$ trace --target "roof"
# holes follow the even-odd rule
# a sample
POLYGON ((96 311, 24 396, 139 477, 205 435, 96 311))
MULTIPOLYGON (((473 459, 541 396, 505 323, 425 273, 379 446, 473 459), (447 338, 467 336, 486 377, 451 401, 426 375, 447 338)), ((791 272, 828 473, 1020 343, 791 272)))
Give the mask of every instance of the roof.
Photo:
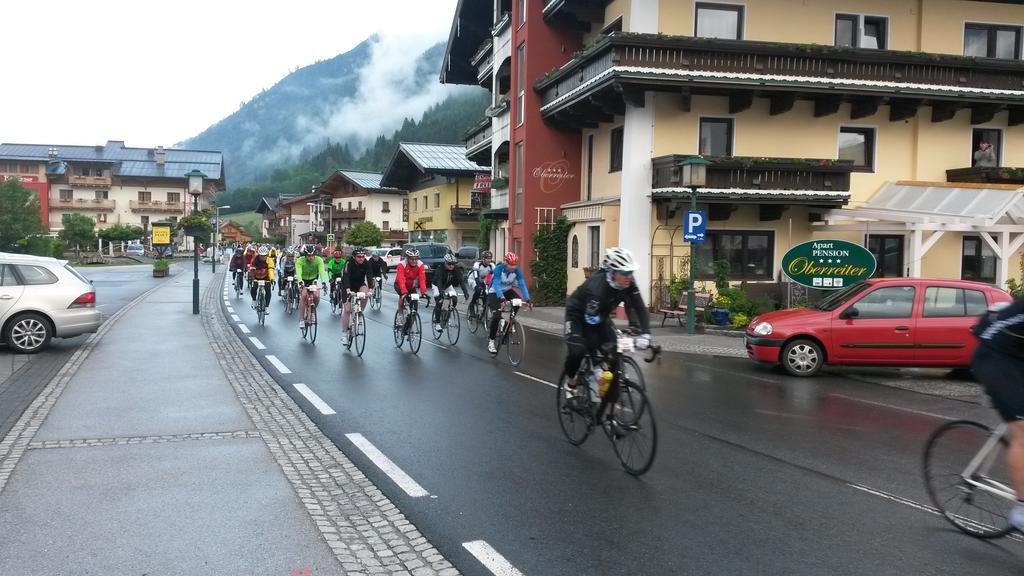
POLYGON ((450 175, 463 175, 468 176, 480 173, 488 173, 489 169, 465 158, 465 147, 461 145, 415 143, 401 142, 396 150, 382 177, 380 185, 407 190, 417 181, 422 174, 450 175))
MULTIPOLYGON (((723 202, 728 201, 743 200, 763 202, 767 201, 776 202, 798 202, 824 204, 846 204, 849 200, 852 193, 844 191, 796 190, 722 188, 698 188, 698 200, 723 202)), ((689 198, 692 193, 690 188, 682 187, 660 188, 652 190, 652 197, 657 199, 676 198, 689 198)))
POLYGON ((278 206, 286 206, 295 204, 300 203, 305 203, 305 201, 315 199, 319 197, 319 193, 309 193, 306 194, 287 199, 283 199, 279 201, 278 206))
POLYGON ((836 211, 829 216, 845 216, 899 222, 940 223, 982 226, 991 226, 1003 224, 1014 225, 1024 224, 1024 188, 1013 189, 997 188, 957 187, 953 184, 943 183, 932 186, 921 184, 909 184, 898 182, 887 182, 869 201, 857 209, 836 211))
POLYGON ((264 214, 272 212, 276 209, 281 200, 280 198, 276 198, 262 197, 259 203, 255 209, 256 213, 264 214))
POLYGON ((441 83, 456 84, 477 85, 477 68, 471 64, 470 60, 484 41, 491 41, 491 28, 493 17, 493 7, 491 3, 478 0, 459 0, 455 10, 451 28, 442 63, 440 78, 441 83))
POLYGON ((367 172, 351 170, 338 170, 339 173, 361 188, 372 190, 401 192, 401 190, 394 188, 385 187, 380 184, 383 177, 383 173, 373 172, 367 172))
POLYGON ((223 152, 167 148, 163 150, 165 160, 161 166, 156 163, 157 148, 125 148, 123 141, 108 141, 104 146, 76 146, 41 144, 0 144, 0 160, 23 160, 48 162, 47 175, 64 175, 67 171, 67 163, 96 163, 113 166, 112 171, 114 177, 134 177, 185 178, 185 174, 194 170, 202 171, 209 180, 223 182, 223 152))

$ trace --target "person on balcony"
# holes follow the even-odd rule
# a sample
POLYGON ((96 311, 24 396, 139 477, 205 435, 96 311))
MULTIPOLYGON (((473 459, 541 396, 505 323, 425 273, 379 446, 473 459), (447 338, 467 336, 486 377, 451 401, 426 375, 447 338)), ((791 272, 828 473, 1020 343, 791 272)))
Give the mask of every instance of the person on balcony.
POLYGON ((998 165, 996 153, 992 144, 983 139, 980 140, 978 150, 974 152, 974 167, 994 167, 998 165))

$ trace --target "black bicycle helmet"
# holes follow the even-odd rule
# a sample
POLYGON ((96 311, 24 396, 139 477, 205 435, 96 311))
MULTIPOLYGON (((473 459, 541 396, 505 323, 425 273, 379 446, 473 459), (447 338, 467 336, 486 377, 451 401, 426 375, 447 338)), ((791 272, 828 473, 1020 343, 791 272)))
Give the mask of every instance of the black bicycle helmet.
POLYGON ((486 259, 491 259, 493 258, 493 254, 489 251, 484 251, 480 254, 481 259, 488 258, 486 259))
POLYGON ((444 263, 447 264, 456 264, 457 262, 457 258, 454 253, 449 252, 444 255, 444 263))
POLYGON ((353 247, 352 256, 362 255, 366 255, 367 254, 367 250, 365 248, 361 246, 358 246, 354 248, 353 247))
POLYGON ((302 247, 302 253, 305 255, 314 255, 316 252, 316 247, 311 244, 307 244, 302 247))

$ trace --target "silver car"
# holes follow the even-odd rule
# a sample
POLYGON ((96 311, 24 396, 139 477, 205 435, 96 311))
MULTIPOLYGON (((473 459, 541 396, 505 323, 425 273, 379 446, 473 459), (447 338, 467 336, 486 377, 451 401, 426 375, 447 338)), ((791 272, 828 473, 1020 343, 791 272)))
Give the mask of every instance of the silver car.
POLYGON ((0 340, 17 353, 35 353, 44 348, 53 337, 66 338, 96 331, 101 323, 101 314, 96 308, 96 294, 93 285, 65 261, 52 258, 0 252, 0 340))

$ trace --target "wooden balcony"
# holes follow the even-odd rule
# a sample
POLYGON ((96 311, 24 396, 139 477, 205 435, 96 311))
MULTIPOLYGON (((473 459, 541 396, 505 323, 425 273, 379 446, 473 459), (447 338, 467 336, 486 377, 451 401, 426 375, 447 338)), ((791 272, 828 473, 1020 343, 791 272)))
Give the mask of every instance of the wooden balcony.
POLYGON ((730 113, 737 113, 750 107, 755 96, 769 98, 772 116, 790 111, 796 98, 815 101, 814 116, 818 117, 836 113, 843 102, 852 102, 851 120, 874 115, 882 103, 889 104, 891 122, 913 117, 921 105, 931 106, 931 122, 949 121, 960 108, 971 108, 971 124, 985 123, 1001 110, 1009 110, 1009 126, 1024 123, 1024 61, 937 54, 765 42, 615 33, 589 48, 566 65, 534 84, 541 97, 542 114, 550 123, 574 129, 590 126, 622 114, 626 103, 643 107, 645 91, 672 92, 680 96, 680 105, 687 111, 692 95, 728 96, 730 113))
POLYGON ((68 181, 71 186, 88 187, 96 187, 109 188, 112 184, 112 180, 110 177, 84 176, 68 175, 68 181))
MULTIPOLYGON (((718 157, 704 157, 713 163, 708 166, 705 188, 723 189, 730 188, 753 190, 812 190, 834 192, 848 191, 850 187, 850 173, 855 169, 851 161, 824 159, 785 158, 718 157)), ((653 189, 681 188, 680 178, 681 170, 678 165, 688 155, 670 155, 653 159, 653 189)))
POLYGON ((113 212, 115 208, 115 201, 108 199, 89 199, 81 198, 68 200, 57 197, 51 197, 49 200, 49 206, 50 210, 76 210, 106 212, 113 212))
POLYGON ((365 220, 365 209, 340 209, 333 212, 333 219, 336 220, 340 219, 347 220, 365 220))
POLYGON ((965 168, 950 169, 946 171, 947 182, 956 183, 978 183, 1024 185, 1024 168, 1004 167, 971 167, 965 168))
POLYGON ((179 214, 183 213, 184 207, 183 203, 179 202, 149 201, 130 200, 129 207, 132 212, 148 212, 171 213, 179 214))
POLYGON ((465 139, 466 157, 469 158, 478 154, 486 148, 489 155, 492 136, 491 122, 491 118, 486 117, 465 133, 465 139))
POLYGON ((479 220, 481 212, 481 207, 452 206, 450 209, 451 213, 451 220, 454 222, 473 222, 479 220))
POLYGON ((387 231, 382 231, 384 240, 389 241, 407 241, 409 236, 408 231, 402 230, 385 230, 387 231))

